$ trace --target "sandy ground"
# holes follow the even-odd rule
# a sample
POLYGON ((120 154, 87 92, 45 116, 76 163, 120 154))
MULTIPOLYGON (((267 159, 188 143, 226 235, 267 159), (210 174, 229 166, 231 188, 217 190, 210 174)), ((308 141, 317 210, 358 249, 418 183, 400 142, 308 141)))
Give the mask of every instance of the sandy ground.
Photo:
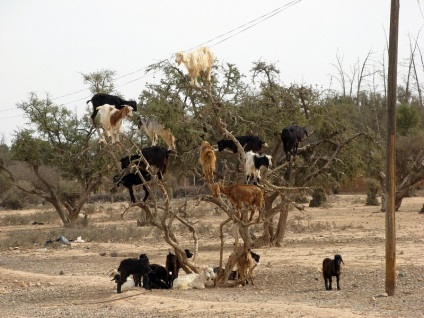
MULTIPOLYGON (((418 213, 424 202, 424 197, 405 198, 400 211, 396 213, 397 257, 396 296, 390 297, 385 296, 385 215, 378 212, 379 208, 364 206, 365 196, 357 195, 338 195, 331 197, 328 206, 324 208, 307 208, 304 214, 293 209, 288 216, 290 225, 282 246, 255 250, 261 257, 261 263, 256 270, 255 285, 231 288, 207 288, 203 290, 157 290, 147 291, 141 288, 133 288, 117 294, 115 284, 108 275, 111 269, 117 268, 121 260, 128 257, 136 257, 141 253, 147 253, 152 263, 164 264, 169 248, 160 237, 148 237, 134 238, 130 243, 124 244, 97 242, 93 239, 85 243, 74 243, 69 247, 58 247, 54 248, 37 245, 32 248, 2 248, 0 252, 0 299, 1 317, 153 317, 373 317, 424 317, 424 214, 418 213), (345 263, 341 279, 342 291, 325 291, 321 268, 323 257, 333 257, 335 253, 342 254, 345 263)), ((206 231, 200 236, 199 251, 196 263, 199 267, 219 264, 219 239, 215 231, 223 217, 217 212, 195 216, 199 221, 210 226, 210 233, 206 231)), ((31 231, 48 227, 61 228, 59 223, 40 225, 0 226, 0 240, 13 235, 15 231, 31 231)), ((232 250, 234 240, 229 229, 226 235, 225 260, 232 250)), ((116 223, 134 227, 135 220, 129 215, 116 223)), ((188 235, 179 239, 190 248, 193 243, 188 235)), ((19 213, 11 211, 1 211, 0 216, 10 213, 19 213)))

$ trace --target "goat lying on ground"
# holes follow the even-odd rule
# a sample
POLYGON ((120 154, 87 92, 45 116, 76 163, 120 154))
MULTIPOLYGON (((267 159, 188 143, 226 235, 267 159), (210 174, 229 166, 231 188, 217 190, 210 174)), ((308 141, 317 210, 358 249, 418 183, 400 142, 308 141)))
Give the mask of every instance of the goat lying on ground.
POLYGON ((294 157, 297 156, 298 148, 300 142, 302 142, 306 135, 308 138, 308 134, 305 128, 297 125, 293 125, 291 126, 285 127, 282 131, 281 135, 284 151, 285 152, 287 161, 290 161, 290 154, 294 156, 294 157))
POLYGON ((101 106, 106 104, 113 105, 115 108, 120 109, 122 108, 126 105, 131 106, 133 111, 137 111, 137 105, 135 101, 133 100, 128 101, 124 100, 118 96, 100 93, 94 95, 91 99, 86 102, 87 104, 91 102, 93 106, 93 112, 91 116, 91 119, 94 127, 96 127, 95 118, 98 112, 97 106, 101 106))
POLYGON ((161 136, 167 145, 169 150, 176 150, 176 144, 175 146, 176 139, 169 129, 165 129, 158 121, 152 118, 142 117, 144 116, 139 116, 137 120, 139 129, 143 128, 148 136, 152 142, 152 147, 157 145, 158 136, 161 136))
MULTIPOLYGON (((178 277, 179 271, 179 269, 183 267, 181 263, 176 255, 169 252, 169 253, 166 257, 166 261, 165 266, 168 273, 170 273, 171 278, 171 281, 178 277)), ((191 258, 193 255, 188 249, 184 249, 187 258, 191 258)))
MULTIPOLYGON (((120 139, 119 137, 123 118, 128 117, 133 117, 132 108, 129 106, 125 106, 119 110, 112 105, 104 104, 106 105, 98 106, 97 109, 101 115, 101 123, 107 135, 112 138, 112 143, 115 143, 115 138, 118 143, 120 139)), ((101 138, 100 141, 106 142, 105 138, 101 138)))
MULTIPOLYGON (((260 139, 258 136, 251 135, 248 135, 244 136, 237 136, 235 137, 239 142, 242 147, 243 147, 245 152, 250 151, 261 153, 263 148, 264 147, 268 147, 268 144, 260 139)), ((222 139, 218 141, 218 149, 221 153, 224 149, 228 149, 232 151, 234 153, 238 153, 238 149, 236 145, 233 140, 229 139, 222 139)))
POLYGON ((205 282, 208 281, 212 281, 214 280, 216 276, 212 268, 208 267, 205 267, 200 274, 193 273, 177 277, 174 281, 173 284, 173 288, 176 289, 190 289, 192 288, 201 289, 205 288, 205 282))
POLYGON ((269 155, 259 155, 249 150, 246 154, 245 171, 247 184, 252 179, 254 184, 260 183, 259 182, 261 178, 260 172, 260 168, 263 166, 267 168, 268 169, 270 169, 272 165, 272 157, 269 155))
POLYGON ((146 254, 142 254, 139 259, 130 258, 122 260, 118 268, 118 274, 116 274, 112 280, 117 283, 117 293, 121 293, 121 287, 126 281, 129 275, 137 274, 143 276, 143 287, 146 289, 150 289, 149 282, 147 274, 151 271, 149 260, 146 254))
POLYGON ((207 80, 210 84, 211 76, 211 69, 213 65, 214 61, 214 56, 208 47, 200 47, 195 50, 187 53, 179 52, 175 54, 175 61, 179 66, 182 62, 185 66, 191 79, 191 85, 198 86, 197 79, 200 75, 201 72, 207 72, 207 80))
POLYGON ((212 182, 213 180, 215 170, 216 162, 216 157, 213 149, 209 143, 210 142, 204 141, 201 144, 199 161, 202 167, 203 175, 206 182, 212 182))
MULTIPOLYGON (((172 281, 171 277, 163 266, 156 264, 150 264, 151 271, 147 274, 148 278, 149 287, 152 289, 170 289, 172 286, 172 281)), ((135 286, 141 286, 142 275, 138 274, 133 274, 133 278, 135 283, 135 286)), ((143 256, 144 254, 140 255, 143 256)))
POLYGON ((323 261, 323 268, 322 268, 325 285, 326 290, 332 290, 332 276, 336 276, 337 282, 337 290, 341 290, 340 285, 339 279, 340 281, 341 267, 341 263, 345 264, 344 263, 342 259, 342 255, 336 254, 333 260, 329 258, 325 258, 323 261))
MULTIPOLYGON (((146 182, 151 180, 151 174, 146 170, 146 166, 144 162, 140 160, 141 156, 136 154, 137 155, 128 156, 124 157, 120 160, 122 169, 126 169, 133 162, 138 167, 138 171, 130 173, 123 171, 119 174, 113 177, 114 186, 118 188, 121 183, 124 187, 128 188, 131 200, 131 203, 135 203, 136 199, 133 190, 133 185, 138 185, 143 184, 143 190, 146 192, 142 202, 145 202, 149 196, 148 190, 139 174, 139 172, 146 182)), ((151 147, 145 148, 141 150, 144 157, 148 163, 158 169, 157 175, 159 179, 163 179, 163 175, 166 171, 169 160, 170 151, 162 147, 155 146, 151 147)))
POLYGON ((264 201, 264 195, 261 189, 254 185, 239 184, 235 184, 228 186, 224 186, 218 183, 212 185, 212 193, 215 197, 219 196, 219 193, 222 193, 228 197, 229 201, 236 209, 238 213, 238 218, 242 220, 241 210, 245 202, 250 209, 251 213, 249 219, 251 222, 255 211, 255 206, 259 211, 257 222, 262 218, 262 208, 264 201))

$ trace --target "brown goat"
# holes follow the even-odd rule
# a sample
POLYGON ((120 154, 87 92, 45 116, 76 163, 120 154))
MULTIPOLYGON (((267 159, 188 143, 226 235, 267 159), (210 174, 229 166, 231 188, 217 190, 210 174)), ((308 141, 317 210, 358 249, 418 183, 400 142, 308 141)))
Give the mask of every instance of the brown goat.
POLYGON ((217 197, 221 193, 227 196, 230 202, 237 210, 239 219, 242 220, 241 211, 244 202, 248 205, 251 211, 249 221, 251 221, 255 212, 255 207, 257 207, 259 213, 258 217, 257 222, 262 218, 262 208, 264 201, 264 195, 262 190, 255 185, 247 184, 236 184, 228 186, 224 186, 218 183, 212 185, 212 194, 217 197))
MULTIPOLYGON (((244 251, 244 252, 236 262, 238 270, 240 280, 242 281, 242 284, 248 283, 249 279, 252 285, 254 285, 253 279, 254 277, 253 272, 257 264, 253 258, 251 252, 250 254, 250 249, 246 251, 244 251)), ((242 248, 244 249, 244 247, 240 245, 239 249, 242 248)))
POLYGON ((205 181, 210 182, 212 183, 215 170, 216 162, 216 157, 214 151, 209 142, 205 141, 203 141, 201 145, 199 161, 202 167, 203 174, 205 181))

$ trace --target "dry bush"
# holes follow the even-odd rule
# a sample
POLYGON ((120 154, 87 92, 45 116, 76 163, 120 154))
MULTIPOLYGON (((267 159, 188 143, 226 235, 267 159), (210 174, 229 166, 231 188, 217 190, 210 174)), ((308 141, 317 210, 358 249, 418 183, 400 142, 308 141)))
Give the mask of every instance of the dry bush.
POLYGON ((25 225, 32 224, 33 221, 44 223, 51 223, 52 221, 57 219, 54 210, 41 210, 30 214, 26 214, 22 215, 18 213, 12 215, 6 215, 0 218, 0 226, 19 225, 25 225))

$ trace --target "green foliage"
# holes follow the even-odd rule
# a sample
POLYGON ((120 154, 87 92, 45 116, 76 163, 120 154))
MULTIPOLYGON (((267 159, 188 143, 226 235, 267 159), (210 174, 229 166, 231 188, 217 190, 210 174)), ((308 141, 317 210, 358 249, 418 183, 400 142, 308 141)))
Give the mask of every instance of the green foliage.
POLYGON ((104 93, 109 94, 115 91, 114 79, 116 72, 111 70, 102 70, 87 74, 82 74, 83 78, 84 84, 89 84, 90 91, 94 94, 99 93, 104 93))
POLYGON ((396 124, 399 135, 404 136, 416 133, 419 127, 420 123, 420 117, 418 109, 413 105, 409 105, 402 103, 397 109, 397 120, 396 124))

